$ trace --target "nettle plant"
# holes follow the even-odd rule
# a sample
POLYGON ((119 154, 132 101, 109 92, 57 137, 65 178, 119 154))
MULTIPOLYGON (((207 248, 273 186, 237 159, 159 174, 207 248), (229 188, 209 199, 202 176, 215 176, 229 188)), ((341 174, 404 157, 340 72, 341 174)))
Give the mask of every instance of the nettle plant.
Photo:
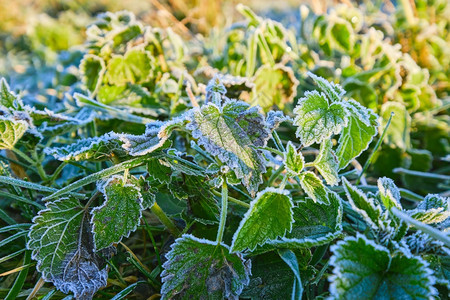
MULTIPOLYGON (((1 232, 20 231, 1 242, 2 246, 26 235, 25 265, 34 260, 43 280, 52 283, 62 293, 73 293, 76 299, 91 299, 110 283, 112 274, 118 276, 123 291, 112 290, 123 298, 139 284, 147 283, 165 299, 238 299, 289 299, 312 298, 361 299, 384 298, 425 299, 445 295, 449 286, 449 199, 432 194, 424 198, 397 187, 390 178, 378 178, 378 186, 360 185, 372 155, 363 168, 355 161, 369 146, 377 133, 382 132, 374 152, 383 140, 387 128, 379 128, 380 116, 347 96, 342 87, 312 73, 307 74, 319 89, 304 92, 292 111, 271 110, 274 104, 283 108, 284 99, 293 97, 300 79, 279 59, 270 60, 265 39, 272 41, 271 50, 285 47, 283 30, 278 23, 263 21, 241 6, 258 30, 250 33, 259 56, 250 66, 232 66, 238 74, 251 76, 256 83, 237 75, 216 74, 205 87, 196 82, 204 79, 205 68, 191 75, 183 69, 185 44, 172 31, 144 26, 128 13, 104 14, 88 29, 84 55, 75 74, 82 80, 73 84, 55 109, 26 105, 2 79, 0 89, 0 147, 5 150, 10 166, 0 165, 1 196, 15 201, 32 224, 17 224, 0 211, 9 224, 1 232), (264 86, 266 74, 287 84, 289 93, 271 94, 274 101, 262 108, 231 97, 246 88, 255 98, 264 86), (148 230, 156 259, 151 272, 125 243, 137 238, 139 229, 148 230), (121 246, 131 255, 126 260, 146 279, 127 286, 113 260, 120 254, 121 246), (161 249, 157 247, 148 222, 156 219, 161 234, 161 249), (403 208, 400 196, 420 200, 414 209, 403 208), (296 133, 283 141, 280 136, 292 131, 296 133)), ((27 276, 26 269, 18 277, 22 284, 27 276)), ((8 296, 13 298, 20 292, 12 288, 8 296)))
MULTIPOLYGON (((60 161, 99 161, 106 157, 114 161, 114 165, 57 189, 3 176, 1 181, 10 183, 12 188, 19 186, 51 193, 43 199, 46 207, 40 210, 28 232, 27 248, 31 250, 43 279, 51 282, 64 293, 72 292, 79 299, 91 299, 96 291, 107 284, 108 270, 106 263, 116 251, 115 246, 139 227, 144 210, 150 209, 176 238, 163 264, 161 293, 163 298, 259 298, 274 297, 281 293, 294 298, 301 298, 304 286, 320 279, 312 263, 321 247, 344 235, 343 226, 344 204, 352 209, 350 216, 358 220, 358 232, 332 246, 330 288, 330 295, 335 298, 386 297, 428 298, 436 294, 434 283, 448 283, 441 270, 441 260, 448 259, 448 237, 440 232, 449 221, 449 200, 430 194, 413 210, 402 210, 399 190, 389 178, 378 180, 379 192, 366 194, 337 174, 366 149, 377 131, 377 115, 353 100, 345 100, 341 87, 309 73, 321 90, 307 92, 295 108, 293 120, 279 112, 270 111, 265 117, 259 109, 241 101, 227 98, 225 89, 218 76, 209 83, 204 104, 189 110, 177 118, 164 122, 157 121, 148 123, 144 134, 136 135, 110 132, 102 136, 83 139, 63 147, 48 147, 43 150, 60 161), (189 206, 182 231, 167 216, 158 204, 164 201, 160 196, 167 190, 183 200, 182 193, 201 193, 200 201, 189 206), (292 122, 302 146, 298 148, 294 140, 283 145, 275 131, 281 122, 292 122), (210 239, 196 229, 189 234, 190 222, 209 224, 217 228, 216 239, 210 239), (314 160, 307 162, 302 149, 313 144, 321 144, 314 160), (281 260, 288 265, 287 274, 275 274, 272 264, 281 260), (341 177, 348 202, 344 201, 332 188, 337 186, 341 177), (230 190, 236 190, 250 198, 250 203, 228 196, 230 190), (240 219, 238 227, 226 224, 230 214, 228 205, 237 206, 232 212, 232 219, 240 219), (173 148, 178 136, 187 140, 182 149, 173 148), (96 183, 88 201, 84 200, 90 183, 96 183), (423 231, 407 230, 410 223, 423 231), (337 135, 337 145, 333 146, 332 138, 337 135), (267 146, 271 138, 276 148, 267 146), (224 241, 227 230, 232 238, 224 241), (271 174, 269 180, 262 180, 267 173, 271 174), (216 196, 220 196, 220 204, 216 202, 216 196)), ((34 134, 31 113, 37 113, 18 99, 2 81, 2 148, 11 149, 26 134, 34 134)), ((275 265, 277 272, 286 266, 275 265)))

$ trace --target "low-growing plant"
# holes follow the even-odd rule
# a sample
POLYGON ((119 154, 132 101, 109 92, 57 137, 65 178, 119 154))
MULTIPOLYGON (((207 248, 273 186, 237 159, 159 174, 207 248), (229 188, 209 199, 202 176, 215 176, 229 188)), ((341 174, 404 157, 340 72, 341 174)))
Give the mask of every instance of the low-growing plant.
MULTIPOLYGON (((2 79, 0 85, 0 134, 1 138, 0 195, 6 203, 0 207, 0 218, 3 222, 1 247, 8 247, 0 261, 10 266, 0 276, 19 273, 2 294, 6 300, 24 297, 62 298, 71 293, 77 299, 123 299, 133 292, 137 298, 188 299, 295 299, 307 298, 366 299, 420 299, 445 298, 450 286, 449 198, 436 192, 423 197, 397 185, 389 177, 367 178, 370 165, 384 153, 381 143, 414 157, 411 164, 434 159, 432 155, 412 147, 410 113, 424 114, 429 108, 436 109, 427 71, 418 66, 410 56, 399 51, 373 28, 361 33, 360 10, 338 10, 322 17, 303 12, 302 35, 312 21, 312 41, 305 42, 278 22, 258 16, 245 6, 237 7, 247 19, 245 26, 234 26, 228 33, 224 52, 209 51, 208 41, 185 41, 171 30, 146 26, 128 12, 103 13, 86 30, 86 41, 65 60, 58 79, 66 83, 54 87, 55 97, 21 97, 2 79), (317 60, 327 59, 342 65, 322 68, 317 60), (205 57, 198 57, 189 50, 200 45, 205 57), (404 65, 409 75, 400 79, 395 74, 404 65), (18 268, 14 259, 22 255, 23 261, 18 268), (343 80, 342 86, 323 77, 343 80), (428 92, 422 103, 417 95, 428 92), (10 211, 19 213, 11 218, 10 211)), ((402 169, 408 177, 401 178, 407 187, 417 181, 413 171, 402 169)), ((421 175, 448 182, 447 175, 417 172, 421 175)))

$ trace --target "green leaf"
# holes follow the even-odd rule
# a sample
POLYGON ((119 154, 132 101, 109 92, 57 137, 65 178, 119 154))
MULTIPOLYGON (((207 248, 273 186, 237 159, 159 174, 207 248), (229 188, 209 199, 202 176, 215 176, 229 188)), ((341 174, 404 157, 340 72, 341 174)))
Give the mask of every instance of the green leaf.
POLYGON ((296 256, 294 252, 288 249, 280 249, 282 250, 278 250, 278 253, 283 260, 290 268, 294 274, 296 278, 296 282, 295 280, 293 286, 293 291, 291 297, 291 299, 301 299, 302 297, 303 292, 303 288, 301 279, 300 274, 298 261, 296 256))
POLYGON ((419 203, 415 209, 406 211, 408 215, 417 220, 422 222, 426 224, 434 224, 442 222, 449 218, 450 218, 450 198, 446 197, 441 197, 436 194, 430 194, 425 197, 423 201, 419 203))
POLYGON ((383 203, 387 210, 390 210, 391 207, 396 207, 401 210, 402 208, 401 204, 400 203, 400 192, 393 180, 386 177, 385 177, 377 179, 380 197, 383 203))
POLYGON ((307 91, 305 96, 298 101, 298 104, 294 110, 295 118, 294 123, 297 127, 296 136, 300 138, 303 146, 308 146, 314 143, 319 143, 325 139, 328 139, 333 134, 337 134, 341 132, 342 128, 347 126, 348 120, 348 114, 343 105, 337 101, 330 104, 324 93, 320 93, 316 91, 307 91))
POLYGON ((410 138, 411 122, 411 118, 409 114, 404 105, 398 102, 389 101, 383 104, 381 108, 380 115, 382 119, 382 127, 384 127, 389 119, 392 111, 395 114, 388 129, 387 130, 384 141, 386 144, 400 148, 404 150, 410 147, 410 138))
POLYGON ((0 83, 0 110, 4 110, 5 109, 9 111, 10 110, 15 110, 17 109, 22 110, 23 104, 21 100, 12 92, 11 93, 10 88, 7 83, 5 78, 1 78, 0 83))
POLYGON ((373 229, 377 230, 379 227, 379 221, 382 214, 382 209, 380 205, 374 201, 377 201, 373 198, 369 198, 363 192, 349 183, 345 177, 343 177, 343 186, 348 200, 353 210, 360 214, 363 218, 373 229))
POLYGON ((77 161, 82 160, 93 161, 97 161, 109 159, 113 156, 122 157, 127 156, 127 151, 122 147, 122 143, 120 140, 120 135, 111 132, 99 137, 88 138, 80 140, 72 144, 62 147, 47 148, 43 151, 47 154, 51 155, 57 159, 63 161, 77 161))
POLYGON ((339 163, 339 169, 343 169, 354 159, 367 149, 373 138, 377 134, 378 120, 377 122, 378 116, 371 110, 367 109, 355 101, 354 100, 350 100, 345 103, 346 107, 349 112, 349 125, 343 129, 340 136, 336 153, 339 163))
POLYGON ((287 191, 271 188, 267 188, 259 193, 255 199, 250 203, 250 207, 241 222, 233 237, 231 249, 234 252, 242 251, 248 248, 251 252, 256 246, 264 244, 267 240, 282 237, 288 232, 292 230, 293 217, 292 213, 293 204, 292 200, 287 191))
POLYGON ((352 52, 354 46, 355 38, 356 34, 353 32, 352 27, 350 23, 344 20, 339 18, 339 19, 334 20, 333 24, 327 28, 329 30, 329 34, 332 39, 338 47, 348 52, 352 52))
POLYGON ((129 183, 124 183, 124 176, 115 175, 105 181, 98 184, 98 190, 105 196, 105 202, 100 206, 93 209, 91 223, 93 226, 93 230, 95 245, 97 250, 103 249, 115 243, 120 242, 123 237, 128 237, 131 232, 135 231, 139 224, 143 209, 143 199, 138 187, 129 183))
POLYGON ((243 184, 246 186, 250 193, 255 194, 258 186, 262 182, 261 174, 265 172, 265 161, 261 152, 255 147, 264 147, 267 143, 270 133, 266 126, 264 118, 255 107, 250 108, 250 105, 242 101, 228 100, 220 107, 213 103, 209 103, 200 108, 194 109, 190 117, 191 123, 186 126, 187 129, 192 130, 192 136, 198 140, 198 144, 204 147, 206 151, 215 156, 235 171, 237 178, 242 179, 243 184))
POLYGON ((312 78, 322 91, 332 103, 334 102, 338 102, 342 101, 345 94, 345 92, 339 84, 336 84, 325 79, 312 73, 313 72, 307 72, 307 75, 312 78))
POLYGON ((94 251, 94 246, 87 213, 77 200, 73 198, 63 198, 46 204, 46 209, 41 211, 33 220, 34 225, 30 228, 27 249, 32 250, 32 258, 37 261, 37 268, 42 274, 43 280, 52 282, 60 290, 65 293, 73 292, 76 298, 83 299, 91 299, 93 295, 99 288, 106 286, 108 274, 103 261, 94 251))
POLYGON ((131 49, 123 56, 115 55, 108 63, 105 78, 111 85, 124 85, 128 83, 141 83, 147 81, 150 76, 151 76, 153 67, 153 61, 151 56, 148 52, 137 49, 131 49))
POLYGON ((308 171, 302 173, 300 177, 300 183, 302 188, 306 193, 309 197, 313 199, 313 201, 325 204, 329 203, 328 197, 328 193, 326 188, 322 182, 314 173, 308 171))
POLYGON ((11 117, 0 116, 0 149, 13 149, 15 144, 18 142, 28 128, 28 122, 21 120, 16 120, 11 117))
POLYGON ((331 284, 330 291, 333 298, 338 299, 429 299, 434 293, 432 271, 428 268, 428 264, 420 258, 399 251, 392 253, 385 247, 378 245, 359 234, 355 237, 348 237, 330 248, 333 253, 330 263, 334 268, 333 275, 330 279, 331 284))
POLYGON ((275 107, 282 109, 288 104, 292 103, 294 98, 297 94, 297 87, 299 82, 295 77, 293 70, 289 67, 279 64, 274 66, 264 65, 257 70, 254 77, 254 87, 249 99, 254 99, 256 104, 262 107, 266 111, 270 110, 275 107))
POLYGON ((91 94, 95 94, 98 90, 101 84, 106 68, 105 63, 103 59, 95 55, 91 54, 86 54, 80 63, 80 67, 81 78, 82 82, 91 93, 91 94))
POLYGON ((275 248, 280 249, 286 248, 290 249, 314 247, 328 243, 340 236, 342 233, 342 217, 343 211, 341 201, 342 201, 336 193, 329 192, 329 204, 318 203, 308 198, 301 202, 297 202, 297 207, 293 207, 294 224, 291 232, 287 233, 285 237, 277 240, 272 240, 260 249, 256 249, 256 251, 268 251, 275 248))
POLYGON ((298 153, 295 147, 290 140, 286 146, 286 149, 284 155, 284 164, 289 176, 291 177, 298 176, 301 172, 303 170, 304 164, 304 158, 300 151, 298 153))
POLYGON ((146 124, 146 128, 145 133, 141 135, 123 134, 119 137, 123 143, 123 148, 127 150, 129 155, 136 156, 140 156, 148 154, 154 151, 163 147, 171 135, 173 131, 179 128, 183 128, 187 122, 186 116, 181 116, 165 122, 160 121, 156 121, 146 124))
POLYGON ((332 144, 331 140, 324 140, 321 144, 319 153, 313 163, 315 167, 319 172, 328 184, 332 186, 337 184, 339 182, 338 171, 338 161, 332 149, 332 144))
POLYGON ((265 299, 269 300, 290 299, 292 295, 294 282, 297 280, 288 265, 283 262, 283 261, 276 252, 269 252, 252 258, 252 274, 249 285, 244 290, 240 297, 244 299, 265 299))
POLYGON ((249 284, 250 266, 250 261, 245 261, 240 254, 232 254, 227 246, 223 244, 218 244, 211 241, 197 238, 191 235, 184 235, 175 241, 170 252, 166 255, 167 260, 163 265, 164 269, 161 275, 163 284, 161 289, 162 299, 188 299, 192 298, 201 299, 210 299, 237 298, 241 293, 244 287, 249 284))
POLYGON ((76 104, 80 107, 88 107, 96 111, 97 117, 99 117, 106 120, 116 118, 127 122, 131 122, 141 124, 146 124, 154 120, 147 118, 135 115, 125 110, 119 108, 106 105, 88 97, 78 93, 74 93, 74 99, 76 100, 76 104))

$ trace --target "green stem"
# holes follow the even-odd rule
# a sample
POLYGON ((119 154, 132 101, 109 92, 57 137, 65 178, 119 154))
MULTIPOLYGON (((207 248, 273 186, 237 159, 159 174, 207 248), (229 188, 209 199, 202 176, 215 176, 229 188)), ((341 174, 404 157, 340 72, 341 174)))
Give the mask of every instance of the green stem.
POLYGON ((285 152, 285 149, 279 136, 276 131, 273 131, 272 134, 273 139, 279 151, 284 152, 285 152))
POLYGON ((450 176, 446 175, 429 173, 430 172, 423 172, 410 170, 402 168, 394 168, 393 171, 393 173, 400 174, 412 175, 413 176, 429 178, 445 180, 447 181, 450 180, 450 176))
POLYGON ((412 218, 401 211, 395 207, 391 207, 391 212, 400 219, 404 220, 405 222, 413 225, 418 229, 432 237, 443 242, 447 247, 450 247, 450 237, 446 235, 440 231, 430 226, 412 218))
POLYGON ((36 162, 34 161, 26 155, 21 151, 15 148, 10 149, 17 155, 19 156, 33 166, 37 165, 36 164, 36 162))
POLYGON ((165 213, 156 202, 155 202, 153 206, 151 208, 152 214, 153 212, 160 221, 175 238, 179 237, 181 234, 179 230, 176 226, 172 221, 165 213))
POLYGON ((267 187, 268 186, 272 186, 272 184, 284 170, 285 168, 285 166, 283 165, 279 167, 271 176, 268 181, 267 187))
POLYGON ((374 149, 368 159, 364 165, 363 169, 359 175, 356 182, 356 185, 358 185, 361 179, 361 178, 368 168, 374 155, 380 146, 386 134, 387 130, 390 125, 392 119, 394 115, 394 112, 391 112, 390 116, 384 129, 381 136, 376 145, 374 149))
MULTIPOLYGON (((249 208, 251 206, 247 203, 230 196, 228 196, 228 199, 229 201, 239 205, 243 207, 249 208)), ((212 193, 217 196, 221 196, 221 193, 218 192, 214 190, 213 189, 212 193)))
POLYGON ((228 201, 228 189, 227 184, 225 179, 224 178, 222 185, 222 195, 221 193, 222 198, 221 209, 220 222, 216 240, 218 245, 222 242, 222 240, 225 228, 226 219, 227 215, 228 201))

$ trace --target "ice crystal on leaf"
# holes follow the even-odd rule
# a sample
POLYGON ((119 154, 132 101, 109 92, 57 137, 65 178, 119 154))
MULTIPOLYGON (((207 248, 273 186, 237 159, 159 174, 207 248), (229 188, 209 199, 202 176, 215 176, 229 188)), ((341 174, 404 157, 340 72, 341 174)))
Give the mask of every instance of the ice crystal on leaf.
POLYGON ((348 120, 348 112, 341 103, 337 102, 330 103, 325 94, 315 91, 309 92, 306 92, 304 97, 299 100, 298 104, 294 110, 295 117, 294 124, 298 127, 296 133, 304 146, 308 146, 314 143, 319 143, 325 139, 330 138, 332 134, 336 134, 340 133, 343 127, 347 126, 348 120))
POLYGON ((96 249, 100 250, 120 241, 124 237, 128 237, 131 232, 135 231, 139 224, 143 208, 143 198, 138 187, 133 184, 126 182, 124 177, 115 175, 103 182, 98 183, 98 190, 104 195, 105 199, 104 204, 92 210, 92 219, 94 238, 96 249))
POLYGON ((256 148, 265 146, 270 135, 270 131, 267 129, 264 118, 256 106, 251 108, 249 104, 241 101, 231 100, 226 100, 222 107, 210 102, 202 107, 193 110, 190 116, 190 123, 185 127, 192 131, 192 136, 198 140, 198 144, 204 147, 206 151, 212 155, 217 157, 235 171, 237 178, 242 179, 243 183, 252 194, 256 193, 258 185, 261 183, 261 174, 266 171, 263 154, 256 148))
POLYGON ((248 286, 251 266, 251 262, 243 259, 241 254, 236 254, 230 253, 228 246, 203 239, 199 239, 191 235, 184 235, 175 241, 170 252, 166 256, 167 260, 163 265, 164 270, 161 275, 163 284, 161 291, 162 299, 187 299, 191 298, 202 299, 237 299, 247 284, 248 286))
MULTIPOLYGON (((43 279, 51 282, 60 290, 65 293, 73 292, 76 298, 89 300, 97 290, 106 285, 108 273, 103 260, 94 250, 93 239, 88 218, 88 212, 80 205, 79 201, 73 198, 63 198, 54 202, 47 203, 46 209, 42 210, 33 220, 33 225, 30 229, 29 234, 28 249, 33 250, 32 256, 37 262, 37 268, 42 274, 43 279)), ((106 256, 111 253, 111 249, 106 249, 106 256)))
POLYGON ((356 238, 352 237, 348 237, 331 247, 333 254, 329 263, 334 267, 333 275, 330 279, 331 285, 330 290, 332 299, 428 299, 434 295, 435 291, 433 287, 434 279, 432 272, 428 267, 428 263, 419 257, 413 256, 400 250, 392 252, 387 248, 376 244, 358 233, 356 238))
POLYGON ((233 252, 245 250, 247 248, 251 251, 258 245, 262 245, 269 239, 274 239, 278 237, 283 237, 286 233, 291 231, 294 220, 292 214, 293 202, 287 191, 279 190, 272 188, 267 188, 259 193, 255 199, 251 202, 249 210, 241 221, 240 225, 234 234, 231 248, 233 252))

